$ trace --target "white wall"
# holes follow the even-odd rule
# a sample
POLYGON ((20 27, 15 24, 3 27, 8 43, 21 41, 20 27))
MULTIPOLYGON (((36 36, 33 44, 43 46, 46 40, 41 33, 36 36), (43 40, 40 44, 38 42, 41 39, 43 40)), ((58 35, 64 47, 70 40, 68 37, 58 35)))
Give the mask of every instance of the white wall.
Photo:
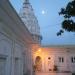
POLYGON ((3 75, 10 75, 11 73, 11 68, 12 64, 11 66, 11 60, 12 56, 11 55, 12 45, 12 41, 6 37, 2 34, 0 32, 0 58, 5 58, 5 73, 4 71, 5 74, 3 75))
MULTIPOLYGON (((29 68, 30 70, 31 71, 32 68, 32 65, 31 62, 32 60, 31 60, 31 54, 30 54, 31 49, 30 49, 30 43, 32 43, 33 41, 31 34, 29 32, 22 21, 21 21, 20 17, 17 14, 9 2, 9 1, 6 1, 6 0, 0 0, 0 10, 1 12, 0 12, 0 64, 2 64, 4 66, 5 64, 6 66, 3 68, 3 70, 2 70, 3 72, 1 72, 1 70, 0 70, 0 73, 3 73, 4 72, 5 74, 3 74, 3 75, 23 75, 23 73, 24 71, 27 72, 29 68), (4 65, 2 63, 4 63, 4 65), (3 60, 2 60, 3 57, 3 60), (24 66, 25 63, 25 66, 24 66), (28 48, 26 49, 26 48, 28 48), (4 69, 6 69, 4 70, 4 69), (25 59, 25 60, 24 60, 25 59)), ((0 65, 1 68, 2 66, 0 65)), ((29 72, 31 74, 31 72, 29 72)), ((2 74, 0 74, 0 75, 2 75, 2 74)))
MULTIPOLYGON (((14 37, 11 36, 9 36, 9 34, 7 34, 7 32, 4 32, 0 30, 0 58, 1 60, 0 63, 4 63, 5 66, 4 67, 3 70, 2 70, 5 74, 2 74, 1 69, 0 72, 1 74, 0 75, 23 75, 23 64, 24 62, 23 62, 23 47, 22 47, 22 42, 20 42, 17 40, 14 37), (3 59, 3 60, 2 59, 3 59), (5 59, 5 60, 4 59, 5 59), (4 60, 4 61, 3 61, 4 60)), ((0 68, 2 68, 0 64, 0 68)), ((1 25, 1 24, 0 24, 1 25)), ((12 33, 11 34, 12 34, 12 33)))
MULTIPOLYGON (((75 58, 75 46, 65 46, 64 48, 63 44, 60 48, 60 46, 54 47, 56 46, 48 47, 42 47, 40 53, 39 51, 38 55, 36 54, 34 59, 38 56, 40 56, 42 59, 42 71, 46 72, 50 72, 49 71, 50 68, 52 72, 53 70, 54 65, 56 65, 58 69, 58 71, 61 71, 59 72, 64 71, 68 71, 75 72, 75 62, 73 63, 72 64, 71 57, 74 56, 75 58), (59 62, 59 57, 63 57, 63 62, 59 62), (47 58, 51 57, 50 58, 50 59, 47 58)), ((36 52, 38 51, 37 49, 36 52)), ((34 60, 34 62, 35 62, 35 61, 34 60)))

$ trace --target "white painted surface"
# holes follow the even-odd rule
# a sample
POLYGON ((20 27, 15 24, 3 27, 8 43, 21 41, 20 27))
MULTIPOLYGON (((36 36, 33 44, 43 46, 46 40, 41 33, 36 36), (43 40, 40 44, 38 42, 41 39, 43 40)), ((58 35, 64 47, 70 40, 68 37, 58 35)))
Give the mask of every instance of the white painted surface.
POLYGON ((8 1, 4 0, 0 0, 0 12, 1 10, 0 15, 0 57, 1 59, 3 58, 7 59, 4 61, 1 60, 0 62, 1 63, 0 67, 1 71, 0 69, 0 75, 23 75, 24 73, 24 69, 25 71, 25 73, 29 71, 30 75, 31 75, 32 66, 31 61, 32 63, 30 51, 31 50, 30 47, 30 43, 34 42, 33 41, 31 34, 29 32, 22 21, 12 7, 8 1), (4 72, 6 74, 1 74, 4 72), (23 60, 25 57, 25 61, 23 60), (24 65, 25 62, 25 67, 24 65), (26 49, 27 47, 27 51, 26 49), (5 62, 5 66, 4 64, 5 62), (24 54, 26 55, 23 55, 24 54), (1 69, 2 68, 4 69, 1 69))
POLYGON ((34 55, 34 63, 35 65, 35 60, 37 56, 40 56, 42 59, 42 71, 45 72, 52 72, 54 67, 54 65, 56 65, 59 72, 68 72, 66 71, 71 72, 75 72, 75 61, 73 64, 71 60, 72 55, 74 58, 75 54, 75 46, 65 46, 64 48, 63 44, 60 48, 60 46, 54 47, 56 46, 50 47, 52 46, 48 47, 41 47, 41 52, 37 52, 39 51, 37 49, 34 55), (59 62, 59 57, 63 57, 63 62, 59 62), (50 59, 47 58, 51 57, 50 58, 50 59), (51 71, 49 71, 50 68, 51 71))

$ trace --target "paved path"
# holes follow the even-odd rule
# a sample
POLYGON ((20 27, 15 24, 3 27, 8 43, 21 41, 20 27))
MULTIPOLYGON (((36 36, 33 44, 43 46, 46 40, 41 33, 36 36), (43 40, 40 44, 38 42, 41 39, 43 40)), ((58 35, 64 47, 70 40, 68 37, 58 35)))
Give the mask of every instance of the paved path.
POLYGON ((39 72, 41 73, 35 73, 35 75, 73 75, 70 73, 45 73, 39 72))

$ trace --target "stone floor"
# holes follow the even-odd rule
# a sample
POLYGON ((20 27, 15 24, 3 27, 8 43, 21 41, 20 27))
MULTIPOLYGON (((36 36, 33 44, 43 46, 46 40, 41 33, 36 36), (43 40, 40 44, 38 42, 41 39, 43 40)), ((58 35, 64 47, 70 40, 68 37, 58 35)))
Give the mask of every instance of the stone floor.
POLYGON ((46 73, 39 72, 35 73, 35 75, 73 75, 70 73, 46 73))

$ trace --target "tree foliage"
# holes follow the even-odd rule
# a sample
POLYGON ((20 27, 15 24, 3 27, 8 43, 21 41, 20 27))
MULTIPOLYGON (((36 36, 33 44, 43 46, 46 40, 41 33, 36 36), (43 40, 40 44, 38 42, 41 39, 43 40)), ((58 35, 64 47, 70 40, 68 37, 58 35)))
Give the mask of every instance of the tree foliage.
POLYGON ((64 30, 68 31, 68 32, 75 32, 75 22, 74 22, 74 19, 72 19, 72 17, 75 17, 75 0, 73 0, 67 4, 66 8, 61 8, 61 11, 59 12, 59 15, 63 15, 64 18, 64 21, 63 21, 61 26, 62 27, 62 31, 61 30, 57 33, 57 36, 61 35, 64 32, 64 30), (63 31, 63 32, 62 32, 63 31))

